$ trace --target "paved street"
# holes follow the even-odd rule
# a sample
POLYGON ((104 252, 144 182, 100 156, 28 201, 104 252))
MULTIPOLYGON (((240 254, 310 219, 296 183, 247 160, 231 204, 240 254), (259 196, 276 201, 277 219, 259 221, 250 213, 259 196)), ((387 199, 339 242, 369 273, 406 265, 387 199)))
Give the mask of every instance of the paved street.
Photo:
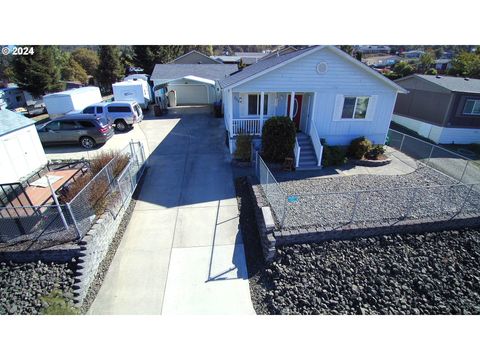
POLYGON ((243 245, 238 226, 238 214, 229 155, 224 144, 223 119, 212 118, 204 107, 189 107, 172 110, 167 118, 144 120, 139 127, 144 134, 150 153, 149 168, 129 225, 96 299, 90 309, 90 314, 254 314, 250 296, 243 245))

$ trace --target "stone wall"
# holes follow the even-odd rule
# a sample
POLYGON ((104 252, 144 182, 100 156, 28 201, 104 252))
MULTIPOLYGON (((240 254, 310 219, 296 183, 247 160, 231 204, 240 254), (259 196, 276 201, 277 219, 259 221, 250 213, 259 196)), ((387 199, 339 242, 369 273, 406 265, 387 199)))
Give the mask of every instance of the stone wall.
POLYGON ((100 264, 106 256, 107 252, 121 222, 127 206, 123 206, 119 212, 115 217, 108 211, 99 218, 83 238, 80 242, 81 250, 78 259, 75 290, 75 301, 79 307, 81 306, 85 298, 98 270, 100 264))

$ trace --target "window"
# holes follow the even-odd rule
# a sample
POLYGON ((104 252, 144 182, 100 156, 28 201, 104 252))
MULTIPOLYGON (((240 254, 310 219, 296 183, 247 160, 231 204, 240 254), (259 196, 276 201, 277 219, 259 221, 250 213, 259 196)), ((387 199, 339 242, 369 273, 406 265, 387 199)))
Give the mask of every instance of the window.
POLYGON ((468 99, 467 101, 466 99, 465 105, 463 110, 463 114, 466 115, 480 115, 480 99, 478 100, 468 99))
POLYGON ((92 122, 88 121, 79 121, 80 126, 84 128, 94 128, 95 126, 92 122))
POLYGON ((21 102, 22 99, 21 96, 16 96, 16 102, 21 102))
POLYGON ((58 121, 54 121, 45 126, 45 130, 50 131, 56 131, 60 129, 60 122, 58 121))
POLYGON ((97 114, 102 114, 103 112, 103 107, 99 106, 97 106, 96 109, 97 114))
POLYGON ((365 119, 367 111, 369 101, 369 97, 345 97, 343 107, 341 119, 365 119))
POLYGON ((123 112, 125 112, 130 113, 131 111, 130 107, 126 106, 109 106, 108 108, 108 112, 118 113, 123 112))
POLYGON ((60 130, 73 130, 78 128, 78 127, 75 121, 69 120, 71 121, 61 121, 60 124, 60 130))
POLYGON ((95 108, 92 106, 90 106, 86 108, 83 110, 84 115, 85 114, 94 114, 95 112, 95 108))
MULTIPOLYGON (((261 95, 259 94, 249 94, 248 97, 248 115, 259 115, 260 113, 260 99, 261 95)), ((267 116, 268 110, 268 95, 264 95, 264 103, 263 114, 267 116)))

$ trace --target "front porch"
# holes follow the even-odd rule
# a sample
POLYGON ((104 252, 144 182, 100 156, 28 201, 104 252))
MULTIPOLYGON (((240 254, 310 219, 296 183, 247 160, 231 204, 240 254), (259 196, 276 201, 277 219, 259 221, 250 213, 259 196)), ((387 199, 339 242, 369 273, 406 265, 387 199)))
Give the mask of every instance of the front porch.
POLYGON ((273 92, 269 91, 251 92, 237 92, 229 90, 224 94, 225 104, 225 125, 228 132, 230 144, 230 152, 234 152, 237 135, 246 134, 261 138, 264 122, 273 116, 287 116, 294 121, 298 132, 294 150, 296 168, 300 170, 307 169, 315 169, 320 168, 323 150, 315 122, 315 107, 317 94, 313 92, 273 92))

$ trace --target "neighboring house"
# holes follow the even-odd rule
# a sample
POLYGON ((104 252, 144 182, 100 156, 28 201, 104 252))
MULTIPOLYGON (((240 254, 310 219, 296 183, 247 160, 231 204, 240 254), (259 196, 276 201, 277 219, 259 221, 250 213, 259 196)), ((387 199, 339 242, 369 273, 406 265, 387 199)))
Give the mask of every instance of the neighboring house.
POLYGON ((458 77, 415 74, 395 81, 399 85, 408 90, 408 94, 398 96, 392 121, 406 127, 435 142, 443 144, 455 143, 459 144, 480 143, 480 80, 458 77))
POLYGON ((356 52, 358 52, 364 54, 390 54, 391 50, 392 49, 388 46, 382 45, 360 45, 355 47, 356 52))
POLYGON ((195 50, 193 50, 177 58, 170 63, 174 64, 220 64, 221 62, 199 52, 195 50))
POLYGON ((259 143, 264 122, 272 116, 288 116, 293 119, 299 131, 295 148, 296 164, 299 169, 320 166, 323 150, 320 139, 325 139, 329 145, 348 145, 354 138, 365 136, 377 144, 384 144, 386 139, 397 94, 406 92, 403 88, 334 46, 313 46, 271 58, 252 65, 220 81, 223 92, 225 120, 230 149, 234 152, 237 135, 246 133, 256 136, 259 143))
POLYGON ((0 110, 0 183, 4 184, 16 182, 32 173, 46 164, 47 160, 33 121, 21 115, 9 110, 0 110))
POLYGON ((440 58, 442 59, 435 60, 435 68, 438 72, 443 73, 447 72, 452 66, 451 64, 452 60, 453 59, 444 58, 440 58))
POLYGON ((26 107, 27 105, 24 93, 24 91, 19 88, 15 85, 10 85, 4 88, 0 88, 3 93, 0 102, 6 103, 6 108, 12 110, 21 107, 26 107))
POLYGON ((384 56, 374 56, 362 59, 362 62, 368 66, 371 66, 377 68, 381 68, 390 67, 401 61, 402 59, 401 57, 394 55, 386 55, 384 56))
POLYGON ((413 50, 409 51, 406 51, 401 53, 401 56, 408 59, 419 59, 425 52, 421 50, 413 50))
POLYGON ((221 63, 228 64, 235 64, 239 65, 241 61, 241 57, 240 56, 222 55, 212 55, 211 58, 221 62, 221 63))
POLYGON ((165 85, 168 91, 174 90, 176 93, 178 105, 210 104, 221 99, 221 93, 217 82, 239 69, 235 64, 222 64, 219 63, 215 64, 156 64, 150 78, 154 85, 155 90, 165 85))

